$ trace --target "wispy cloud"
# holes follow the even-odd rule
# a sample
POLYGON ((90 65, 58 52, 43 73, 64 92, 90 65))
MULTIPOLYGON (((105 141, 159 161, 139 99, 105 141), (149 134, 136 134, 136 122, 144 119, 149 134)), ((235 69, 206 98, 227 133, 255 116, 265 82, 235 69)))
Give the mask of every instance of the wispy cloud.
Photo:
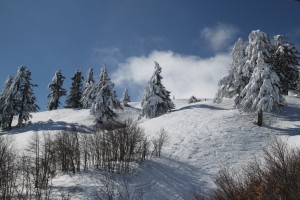
POLYGON ((178 98, 187 98, 192 95, 209 98, 214 96, 217 89, 217 84, 220 78, 225 75, 232 59, 229 54, 218 54, 209 58, 201 58, 197 56, 182 55, 169 51, 152 51, 148 56, 132 57, 128 58, 125 62, 119 63, 118 68, 112 75, 112 77, 116 85, 130 86, 135 89, 140 90, 139 93, 142 94, 143 88, 151 76, 154 70, 154 61, 157 61, 161 65, 162 69, 163 83, 168 90, 171 91, 171 95, 175 95, 178 98))
POLYGON ((211 27, 205 27, 205 28, 201 30, 201 36, 210 47, 212 50, 217 51, 221 50, 228 46, 236 37, 236 34, 239 32, 237 28, 231 25, 220 23, 215 26, 211 27))
POLYGON ((92 54, 91 62, 94 64, 115 65, 117 65, 120 60, 121 60, 122 56, 122 54, 119 48, 115 47, 106 47, 104 48, 94 48, 92 54), (102 63, 99 63, 100 62, 102 63))

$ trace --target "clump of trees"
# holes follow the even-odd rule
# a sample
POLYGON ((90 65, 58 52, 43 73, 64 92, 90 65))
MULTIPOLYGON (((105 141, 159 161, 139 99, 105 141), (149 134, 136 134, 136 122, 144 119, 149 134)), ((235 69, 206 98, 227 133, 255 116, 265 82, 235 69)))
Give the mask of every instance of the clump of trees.
MULTIPOLYGON (((117 98, 116 90, 114 92, 114 84, 109 77, 105 66, 102 66, 99 82, 96 85, 93 77, 94 73, 92 68, 90 68, 87 75, 87 79, 83 87, 84 79, 80 70, 76 71, 71 79, 72 81, 69 92, 63 88, 65 78, 60 70, 57 70, 48 86, 50 93, 47 97, 48 98, 47 107, 48 110, 57 110, 61 104, 61 97, 66 96, 64 108, 90 108, 90 112, 94 117, 97 127, 105 127, 116 123, 117 114, 114 109, 122 109, 125 107, 129 107, 130 97, 126 87, 120 102, 117 98)), ((4 84, 0 97, 0 125, 3 130, 10 130, 14 116, 18 116, 18 122, 17 126, 21 126, 32 117, 29 113, 38 111, 39 107, 35 102, 36 98, 32 89, 38 85, 31 83, 31 72, 25 67, 21 65, 15 78, 9 76, 4 84)), ((157 62, 155 62, 155 71, 145 88, 144 97, 142 103, 142 116, 149 118, 157 117, 168 112, 175 107, 170 98, 170 92, 166 90, 162 83, 161 68, 157 62)))
POLYGON ((200 102, 201 100, 192 95, 188 100, 187 102, 190 104, 193 103, 200 102))
POLYGON ((244 42, 241 38, 235 43, 232 53, 232 62, 231 67, 227 75, 219 81, 219 89, 214 100, 217 103, 221 102, 224 97, 229 98, 235 98, 235 106, 242 112, 257 112, 257 123, 260 127, 263 122, 263 112, 272 110, 274 108, 278 108, 283 105, 284 101, 283 96, 288 94, 288 90, 299 94, 299 82, 300 84, 298 65, 299 67, 299 53, 293 44, 285 41, 283 36, 275 36, 273 44, 270 40, 267 34, 259 30, 257 30, 250 33, 248 42, 244 42))
POLYGON ((141 115, 146 117, 149 118, 153 118, 164 114, 170 111, 175 108, 175 106, 171 100, 170 97, 170 92, 166 90, 162 83, 162 78, 161 73, 162 69, 159 64, 155 61, 155 69, 153 74, 148 83, 145 87, 144 92, 144 96, 141 104, 142 108, 141 115))
POLYGON ((0 198, 3 199, 12 199, 15 187, 15 184, 18 178, 18 173, 16 172, 18 168, 16 164, 17 163, 17 159, 16 154, 12 148, 12 144, 9 140, 8 142, 7 139, 8 138, 0 137, 0 198))
POLYGON ((31 117, 30 113, 38 111, 39 107, 35 102, 36 98, 33 91, 33 87, 35 87, 38 85, 31 83, 31 72, 24 66, 19 66, 16 77, 14 78, 10 76, 7 79, 5 83, 1 94, 0 95, 0 116, 1 128, 5 130, 11 130, 12 121, 14 116, 18 116, 18 121, 17 125, 18 127, 22 126, 24 122, 28 121, 31 117))
POLYGON ((4 136, 0 136, 0 199, 51 199, 51 180, 56 176, 58 172, 66 172, 77 173, 81 171, 95 168, 108 173, 129 173, 134 165, 139 164, 150 156, 150 142, 147 138, 143 130, 136 123, 129 119, 123 122, 123 128, 108 130, 98 130, 92 133, 86 134, 81 134, 77 132, 75 128, 68 130, 62 131, 56 134, 44 133, 34 133, 23 155, 18 155, 13 148, 13 142, 9 141, 4 136))

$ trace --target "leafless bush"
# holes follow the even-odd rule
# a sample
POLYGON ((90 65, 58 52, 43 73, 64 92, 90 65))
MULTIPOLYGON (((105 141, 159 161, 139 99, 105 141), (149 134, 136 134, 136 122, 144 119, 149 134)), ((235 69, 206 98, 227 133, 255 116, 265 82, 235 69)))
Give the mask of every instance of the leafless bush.
POLYGON ((83 162, 83 169, 86 171, 89 167, 93 165, 93 162, 92 162, 94 159, 92 157, 93 148, 92 147, 93 142, 92 139, 91 134, 82 134, 81 133, 79 142, 80 146, 81 154, 83 162))
POLYGON ((56 155, 57 161, 60 165, 62 171, 71 171, 74 173, 79 172, 81 163, 80 148, 78 132, 77 133, 75 129, 70 131, 62 131, 55 136, 54 143, 56 151, 56 155))
POLYGON ((250 163, 243 169, 241 174, 235 175, 227 170, 221 170, 215 180, 217 188, 213 190, 212 195, 210 199, 217 200, 223 200, 227 199, 234 200, 255 199, 294 200, 299 199, 300 193, 300 149, 291 149, 283 142, 277 139, 276 139, 273 144, 264 150, 263 156, 258 159, 256 159, 250 163))
MULTIPOLYGON (((75 173, 80 171, 82 166, 86 170, 92 166, 103 170, 107 173, 128 173, 132 167, 148 157, 150 144, 142 129, 138 127, 136 123, 131 120, 126 120, 123 125, 113 129, 104 131, 99 131, 89 134, 80 134, 74 129, 70 131, 62 131, 52 136, 48 133, 34 133, 25 152, 24 151, 22 156, 18 156, 13 150, 12 143, 0 136, 0 199, 51 199, 51 191, 52 193, 51 181, 56 175, 58 171, 68 172, 71 171, 75 173)), ((68 199, 69 197, 63 194, 63 199, 68 199)), ((112 187, 108 184, 107 187, 112 187)))
POLYGON ((0 199, 12 199, 15 189, 17 177, 18 176, 17 171, 17 157, 12 147, 12 141, 9 140, 3 136, 0 136, 0 199))
POLYGON ((96 164, 97 168, 101 168, 107 170, 111 172, 129 172, 130 166, 132 162, 138 162, 145 159, 148 153, 149 143, 142 129, 138 127, 136 123, 131 120, 126 120, 123 127, 121 128, 110 130, 101 130, 96 132, 93 136, 94 137, 93 141, 93 158, 96 158, 96 164))
POLYGON ((152 155, 157 156, 155 157, 160 157, 161 155, 162 148, 165 146, 168 141, 168 135, 166 131, 164 130, 166 129, 161 129, 159 134, 158 138, 156 138, 152 140, 153 146, 153 150, 152 155))
POLYGON ((49 133, 43 133, 42 137, 38 133, 34 133, 24 154, 21 157, 20 155, 18 164, 19 168, 18 175, 18 181, 17 194, 19 199, 50 199, 50 194, 52 190, 51 185, 51 180, 55 177, 56 173, 56 166, 55 151, 53 143, 49 133))

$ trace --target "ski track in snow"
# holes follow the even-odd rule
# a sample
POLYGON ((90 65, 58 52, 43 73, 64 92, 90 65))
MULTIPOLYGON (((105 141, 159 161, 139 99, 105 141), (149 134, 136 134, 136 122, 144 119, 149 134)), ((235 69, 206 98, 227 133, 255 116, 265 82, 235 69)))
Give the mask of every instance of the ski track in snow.
MULTIPOLYGON (((144 199, 184 199, 194 191, 200 190, 208 193, 210 188, 214 187, 213 178, 222 167, 237 170, 261 151, 275 135, 279 135, 292 145, 300 145, 300 109, 299 98, 288 96, 286 109, 281 112, 264 113, 264 126, 259 127, 254 123, 256 116, 249 114, 241 114, 233 108, 232 100, 226 100, 220 104, 215 104, 210 101, 204 101, 188 105, 185 100, 175 100, 176 106, 175 110, 162 116, 152 119, 143 118, 138 121, 139 125, 143 128, 150 139, 158 136, 159 132, 162 128, 166 130, 169 137, 169 141, 163 151, 162 158, 153 158, 144 162, 139 168, 134 171, 129 183, 131 189, 135 194, 143 194, 144 199)), ((41 112, 33 114, 32 124, 26 127, 13 130, 6 134, 15 138, 15 146, 21 150, 25 148, 33 132, 41 133, 45 131, 54 133, 63 130, 67 127, 76 127, 81 133, 89 132, 93 123, 93 118, 89 114, 89 110, 83 110, 61 109, 63 110, 41 112)), ((54 191, 58 192, 62 190, 72 191, 72 199, 94 199, 96 191, 99 191, 99 174, 94 171, 75 175, 67 174, 59 176, 53 180, 54 191)), ((126 108, 118 113, 121 119, 130 118, 138 120, 140 109, 139 103, 132 103, 133 108, 126 108)), ((134 199, 139 199, 138 195, 134 199)))

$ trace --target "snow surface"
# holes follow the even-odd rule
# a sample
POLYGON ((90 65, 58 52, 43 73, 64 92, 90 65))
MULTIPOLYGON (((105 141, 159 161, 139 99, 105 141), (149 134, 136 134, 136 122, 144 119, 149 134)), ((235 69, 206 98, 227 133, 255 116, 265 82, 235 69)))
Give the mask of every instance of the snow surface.
MULTIPOLYGON (((200 190, 207 193, 210 188, 214 187, 213 178, 222 167, 238 170, 255 155, 259 154, 263 147, 267 145, 275 135, 278 135, 294 146, 300 143, 300 99, 296 97, 287 97, 287 105, 282 112, 264 113, 264 126, 258 127, 254 122, 257 116, 249 114, 241 114, 233 108, 233 101, 225 100, 220 104, 214 104, 211 100, 188 104, 186 99, 180 100, 174 100, 176 107, 174 111, 153 119, 142 118, 138 122, 150 138, 155 138, 163 127, 167 131, 169 139, 161 158, 153 158, 144 162, 141 166, 137 168, 130 174, 128 184, 131 192, 135 199, 139 199, 141 194, 144 199, 181 199, 186 198, 194 191, 200 190)), ((45 131, 52 133, 68 128, 75 127, 82 133, 91 132, 93 124, 93 118, 87 109, 77 110, 67 109, 34 113, 30 125, 23 128, 15 129, 9 132, 2 132, 2 134, 9 135, 15 139, 15 146, 21 151, 26 148, 29 139, 34 132, 41 133, 45 131)), ((73 199, 95 199, 97 194, 103 187, 103 175, 95 170, 75 174, 61 174, 53 180, 54 189, 53 194, 57 194, 57 199, 61 199, 59 191, 68 191, 73 199)), ((140 102, 129 103, 133 108, 126 108, 122 111, 117 112, 122 120, 129 117, 138 120, 140 112, 140 102)), ((116 187, 122 187, 121 178, 116 178, 116 187)))

